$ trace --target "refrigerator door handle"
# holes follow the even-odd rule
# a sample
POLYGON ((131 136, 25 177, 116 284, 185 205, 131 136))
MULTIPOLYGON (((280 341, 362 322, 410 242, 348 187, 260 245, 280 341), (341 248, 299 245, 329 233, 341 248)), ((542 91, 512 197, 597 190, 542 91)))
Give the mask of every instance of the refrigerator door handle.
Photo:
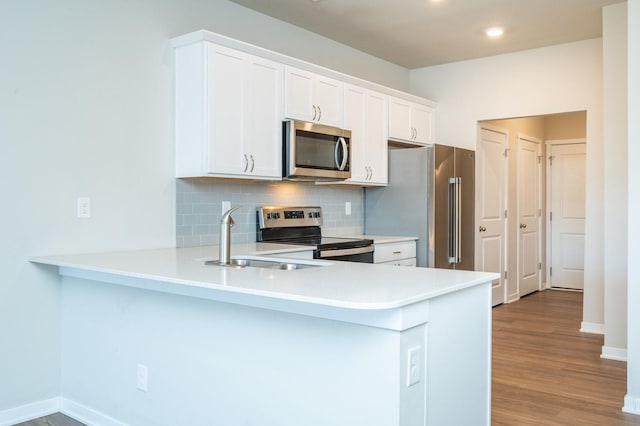
POLYGON ((449 263, 460 263, 461 259, 461 250, 462 244, 461 239, 462 235, 461 230, 461 203, 462 205, 461 189, 462 179, 459 177, 449 178, 449 200, 450 210, 449 233, 449 263))

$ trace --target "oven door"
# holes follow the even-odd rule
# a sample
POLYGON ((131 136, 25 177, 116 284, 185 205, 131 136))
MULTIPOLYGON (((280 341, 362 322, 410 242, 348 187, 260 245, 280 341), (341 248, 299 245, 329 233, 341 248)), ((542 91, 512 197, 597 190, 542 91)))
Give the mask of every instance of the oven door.
POLYGON ((283 123, 284 148, 283 163, 283 177, 292 180, 342 180, 350 178, 350 140, 351 132, 346 130, 312 123, 289 120, 283 123))
POLYGON ((374 248, 372 244, 368 246, 351 248, 331 249, 318 249, 314 250, 314 259, 320 259, 342 261, 358 262, 363 263, 373 263, 374 248))

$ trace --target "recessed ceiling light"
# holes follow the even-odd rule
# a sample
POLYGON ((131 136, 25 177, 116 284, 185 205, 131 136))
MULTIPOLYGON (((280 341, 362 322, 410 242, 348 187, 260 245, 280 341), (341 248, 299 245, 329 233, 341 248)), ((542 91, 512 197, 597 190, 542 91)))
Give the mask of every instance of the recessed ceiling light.
POLYGON ((486 35, 491 38, 497 38, 503 35, 504 33, 504 29, 500 27, 492 27, 485 30, 486 35))

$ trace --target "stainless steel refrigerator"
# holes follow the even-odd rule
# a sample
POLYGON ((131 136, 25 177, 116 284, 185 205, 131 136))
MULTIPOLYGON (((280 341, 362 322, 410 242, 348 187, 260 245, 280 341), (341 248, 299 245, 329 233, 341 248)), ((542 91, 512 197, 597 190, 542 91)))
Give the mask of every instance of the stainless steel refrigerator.
POLYGON ((439 145, 432 147, 389 149, 389 186, 365 189, 365 232, 370 235, 417 236, 417 266, 422 267, 474 270, 474 226, 475 152, 467 150, 439 145))

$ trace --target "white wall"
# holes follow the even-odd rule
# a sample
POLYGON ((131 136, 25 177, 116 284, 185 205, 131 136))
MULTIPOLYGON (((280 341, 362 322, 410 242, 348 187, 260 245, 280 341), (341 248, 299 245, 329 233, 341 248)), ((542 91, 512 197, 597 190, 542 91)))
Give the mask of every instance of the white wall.
MULTIPOLYGON (((640 0, 628 0, 628 157, 628 218, 640 218, 640 167, 635 163, 640 156, 640 123, 637 119, 640 115, 640 28, 637 24, 640 20, 640 0)), ((628 336, 627 393, 624 410, 640 414, 640 333, 638 329, 640 325, 640 264, 637 257, 640 252, 640 222, 636 220, 630 220, 628 225, 628 336)))
POLYGON ((603 8, 603 68, 604 104, 604 289, 604 345, 602 351, 602 357, 625 360, 627 347, 627 211, 627 170, 626 166, 627 146, 627 3, 621 3, 603 8))
POLYGON ((148 0, 134 1, 62 0, 54 2, 24 1, 3 2, 0 17, 0 165, 2 172, 0 191, 5 200, 0 215, 3 231, 0 253, 0 418, 3 410, 59 395, 60 383, 59 279, 54 270, 32 265, 25 260, 32 255, 169 246, 174 244, 175 196, 173 170, 173 52, 167 40, 172 37, 199 29, 211 30, 401 90, 409 88, 408 70, 223 0, 148 0), (75 219, 77 196, 89 196, 92 200, 92 219, 75 219))
POLYGON ((436 113, 436 142, 475 149, 477 134, 477 122, 481 120, 521 117, 582 110, 587 110, 587 178, 585 272, 585 287, 583 321, 602 325, 604 319, 603 308, 603 198, 602 39, 594 39, 574 43, 413 70, 411 74, 411 88, 413 93, 438 102, 438 109, 436 113))

